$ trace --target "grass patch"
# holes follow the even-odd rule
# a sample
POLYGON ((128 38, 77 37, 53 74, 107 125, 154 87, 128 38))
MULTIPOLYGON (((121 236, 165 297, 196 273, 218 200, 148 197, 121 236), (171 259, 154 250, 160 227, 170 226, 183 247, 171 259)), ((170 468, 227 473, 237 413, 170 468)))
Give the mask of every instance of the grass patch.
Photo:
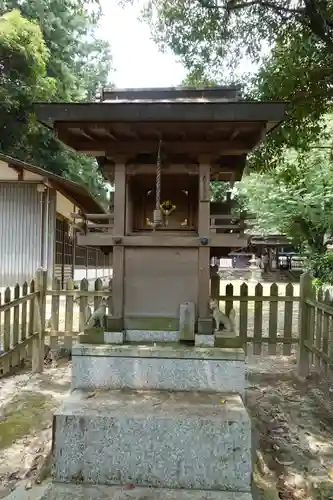
POLYGON ((40 429, 44 422, 50 421, 53 408, 52 397, 41 394, 27 391, 12 399, 12 401, 5 406, 1 414, 0 421, 0 449, 7 448, 15 441, 31 434, 40 429))

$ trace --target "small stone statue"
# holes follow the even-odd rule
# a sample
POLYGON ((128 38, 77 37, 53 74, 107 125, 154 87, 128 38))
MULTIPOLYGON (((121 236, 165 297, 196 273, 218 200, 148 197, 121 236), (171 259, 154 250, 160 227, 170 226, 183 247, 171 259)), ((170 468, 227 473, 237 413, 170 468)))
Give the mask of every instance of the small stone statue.
POLYGON ((219 305, 218 300, 210 298, 209 301, 209 307, 212 312, 215 323, 216 329, 215 327, 215 332, 220 331, 220 325, 222 324, 224 328, 223 332, 230 334, 235 334, 235 316, 236 314, 234 309, 231 310, 228 316, 219 310, 219 305))
POLYGON ((107 302, 107 298, 103 297, 99 307, 93 312, 87 324, 88 328, 95 327, 101 327, 104 331, 106 328, 106 314, 107 302))

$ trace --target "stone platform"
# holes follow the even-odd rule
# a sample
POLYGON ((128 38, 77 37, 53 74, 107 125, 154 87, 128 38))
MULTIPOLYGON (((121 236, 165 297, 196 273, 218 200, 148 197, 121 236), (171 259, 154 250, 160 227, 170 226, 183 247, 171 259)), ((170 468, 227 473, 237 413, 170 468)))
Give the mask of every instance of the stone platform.
POLYGON ((72 347, 72 389, 78 389, 89 390, 99 388, 115 389, 152 390, 199 391, 235 392, 244 396, 245 390, 245 357, 243 349, 233 349, 188 347, 180 344, 168 345, 102 345, 77 344, 72 347))
MULTIPOLYGON (((250 419, 239 395, 195 392, 143 391, 122 391, 114 390, 89 393, 82 391, 74 391, 55 415, 54 430, 54 480, 59 482, 88 483, 104 485, 131 484, 156 488, 173 488, 201 490, 216 490, 249 492, 251 481, 251 426, 250 419)), ((222 491, 217 498, 224 498, 222 491)))
POLYGON ((125 487, 117 486, 64 485, 66 484, 53 483, 40 500, 253 500, 250 493, 208 491, 198 490, 186 490, 156 489, 141 487, 135 487, 131 489, 125 487))

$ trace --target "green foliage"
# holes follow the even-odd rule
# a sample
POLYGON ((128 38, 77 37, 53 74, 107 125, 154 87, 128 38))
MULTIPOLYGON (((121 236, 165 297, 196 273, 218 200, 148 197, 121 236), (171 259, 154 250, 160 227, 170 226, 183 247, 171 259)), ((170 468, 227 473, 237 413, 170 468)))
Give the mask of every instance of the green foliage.
POLYGON ((231 191, 231 187, 230 183, 226 182, 214 181, 210 183, 211 192, 212 196, 212 201, 217 202, 219 202, 226 201, 226 197, 227 193, 231 191))
POLYGON ((256 153, 251 156, 249 168, 262 171, 276 166, 285 153, 288 147, 306 151, 315 146, 319 138, 328 140, 329 134, 325 136, 327 121, 322 118, 331 111, 333 93, 331 83, 333 79, 333 53, 326 50, 322 43, 312 36, 305 36, 302 32, 295 30, 280 38, 269 56, 265 61, 254 81, 253 97, 262 100, 271 100, 280 99, 289 102, 286 120, 272 135, 268 137, 256 153))
POLYGON ((266 170, 278 164, 287 147, 308 149, 323 132, 322 115, 330 111, 332 99, 333 59, 333 3, 288 0, 252 1, 230 0, 226 2, 218 2, 214 0, 146 0, 144 18, 149 24, 154 37, 162 48, 167 47, 180 57, 189 73, 186 83, 190 85, 221 83, 226 84, 234 83, 233 72, 236 68, 245 67, 248 58, 260 65, 259 73, 253 79, 243 71, 242 79, 245 84, 245 96, 265 100, 286 100, 290 102, 286 120, 249 159, 249 169, 266 170))
MULTIPOLYGON (((219 2, 215 0, 146 0, 144 16, 149 23, 156 41, 163 47, 167 46, 183 58, 186 67, 190 70, 194 68, 201 70, 207 74, 222 67, 234 67, 238 65, 241 58, 246 55, 257 61, 261 59, 263 44, 271 46, 285 29, 296 29, 312 35, 331 51, 333 46, 333 30, 332 26, 333 8, 332 2, 311 2, 307 0, 258 0, 246 2, 239 0, 231 0, 224 2, 219 2)), ((127 3, 133 3, 133 0, 128 0, 127 3)))
POLYGON ((317 149, 307 153, 290 153, 278 167, 273 171, 262 173, 253 173, 246 177, 239 185, 240 202, 245 210, 256 216, 256 225, 254 229, 266 233, 279 232, 286 235, 289 240, 300 252, 309 257, 309 262, 315 275, 320 277, 324 267, 318 266, 318 262, 325 253, 325 236, 332 234, 333 226, 333 164, 330 151, 323 149, 317 149))
POLYGON ((106 190, 95 160, 73 152, 56 140, 51 131, 38 124, 33 113, 33 103, 40 101, 73 101, 92 100, 98 88, 107 84, 111 68, 110 46, 106 42, 97 38, 95 33, 101 14, 98 2, 91 0, 0 0, 1 27, 0 32, 0 62, 2 69, 0 76, 0 123, 2 130, 0 141, 0 151, 35 164, 60 175, 64 175, 85 185, 101 200, 105 200, 106 190))
POLYGON ((40 99, 46 99, 53 94, 55 87, 55 79, 46 76, 46 66, 50 56, 49 51, 46 46, 40 29, 37 24, 28 21, 16 10, 0 17, 0 65, 1 69, 0 76, 0 124, 1 128, 0 143, 1 150, 11 152, 10 146, 13 142, 13 135, 19 139, 24 130, 30 127, 34 101, 40 99))
POLYGON ((318 253, 312 254, 308 257, 307 261, 307 269, 305 269, 317 277, 313 280, 313 284, 317 287, 328 284, 333 285, 333 252, 327 252, 325 253, 318 253))
POLYGON ((101 16, 101 12, 98 2, 94 0, 0 0, 0 13, 4 13, 18 8, 24 18, 38 23, 42 31, 43 37, 51 55, 47 65, 47 74, 56 79, 57 85, 56 93, 53 98, 64 101, 81 100, 86 98, 107 82, 111 67, 110 47, 106 42, 96 37, 96 27, 101 16))

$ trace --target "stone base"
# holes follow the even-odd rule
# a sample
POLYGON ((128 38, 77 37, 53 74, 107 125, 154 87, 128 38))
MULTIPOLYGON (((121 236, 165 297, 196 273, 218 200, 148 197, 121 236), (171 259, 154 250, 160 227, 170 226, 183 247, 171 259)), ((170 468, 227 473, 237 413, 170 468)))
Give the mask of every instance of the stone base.
POLYGON ((195 346, 198 347, 214 347, 215 339, 214 335, 204 335, 196 334, 195 337, 195 346))
POLYGON ((72 389, 92 390, 102 388, 112 389, 155 390, 171 390, 233 392, 244 395, 245 389, 245 360, 244 351, 240 349, 197 348, 180 345, 170 346, 147 346, 125 345, 121 346, 103 345, 83 345, 77 344, 72 347, 72 389))
POLYGON ((53 483, 49 488, 45 494, 40 500, 134 500, 252 500, 252 493, 244 493, 224 491, 214 491, 174 489, 165 489, 141 487, 136 486, 132 489, 128 487, 116 486, 80 485, 53 483))
POLYGON ((131 342, 147 342, 151 343, 156 342, 178 342, 180 337, 179 331, 164 331, 154 330, 150 331, 142 330, 133 330, 127 329, 125 335, 126 341, 131 342))
POLYGON ((79 343, 90 344, 103 344, 104 342, 104 330, 101 328, 94 327, 86 329, 85 329, 83 333, 78 334, 78 339, 79 343))
POLYGON ((86 392, 74 391, 55 415, 54 432, 54 467, 53 476, 55 481, 111 485, 128 484, 158 488, 174 488, 214 490, 226 490, 250 492, 251 484, 251 421, 239 395, 234 394, 158 391, 99 391, 93 396, 86 392))
POLYGON ((241 337, 240 336, 236 336, 233 334, 229 337, 228 334, 222 334, 216 333, 215 336, 215 347, 220 348, 224 348, 224 349, 228 348, 235 349, 243 349, 244 347, 243 341, 241 337))
POLYGON ((124 342, 124 332, 116 332, 110 331, 112 332, 104 332, 104 342, 107 344, 123 344, 124 342))
POLYGON ((205 335, 212 335, 213 329, 213 321, 212 317, 209 317, 205 318, 198 318, 198 334, 205 335))

